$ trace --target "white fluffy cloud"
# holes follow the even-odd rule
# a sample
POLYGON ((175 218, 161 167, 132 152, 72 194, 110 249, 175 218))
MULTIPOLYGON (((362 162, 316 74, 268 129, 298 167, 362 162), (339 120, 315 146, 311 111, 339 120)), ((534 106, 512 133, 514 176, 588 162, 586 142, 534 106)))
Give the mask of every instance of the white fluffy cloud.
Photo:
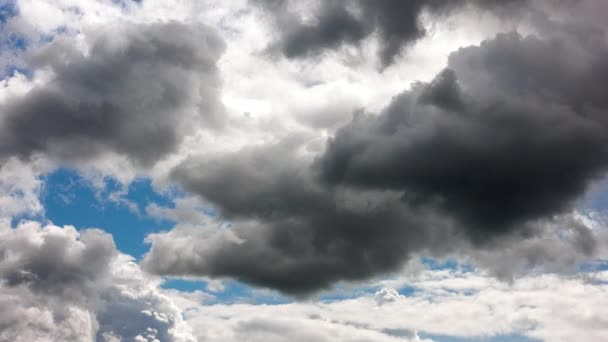
POLYGON ((194 333, 200 341, 238 341, 244 338, 250 341, 334 340, 357 341, 397 341, 404 337, 416 340, 416 331, 426 334, 467 338, 500 336, 517 334, 546 341, 603 341, 608 333, 607 316, 608 272, 604 271, 579 277, 563 277, 555 275, 528 276, 509 284, 480 273, 451 270, 428 270, 408 278, 407 285, 416 289, 413 294, 406 296, 398 294, 392 287, 382 288, 376 293, 350 299, 327 302, 318 302, 265 305, 241 304, 200 306, 195 303, 182 301, 181 305, 186 311, 186 321, 192 326, 194 333))
POLYGON ((181 312, 171 299, 162 293, 159 287, 160 281, 143 274, 132 258, 118 252, 110 235, 99 230, 76 231, 73 227, 58 227, 51 224, 43 226, 35 222, 25 221, 13 228, 5 220, 0 223, 0 341, 110 341, 116 337, 128 342, 139 336, 141 341, 194 341, 187 325, 182 321, 181 312))
POLYGON ((42 189, 43 182, 40 176, 41 172, 47 170, 49 166, 48 163, 42 160, 35 160, 31 163, 25 163, 17 159, 13 158, 0 165, 0 217, 8 217, 22 215, 32 215, 39 214, 44 210, 39 200, 39 196, 42 189))

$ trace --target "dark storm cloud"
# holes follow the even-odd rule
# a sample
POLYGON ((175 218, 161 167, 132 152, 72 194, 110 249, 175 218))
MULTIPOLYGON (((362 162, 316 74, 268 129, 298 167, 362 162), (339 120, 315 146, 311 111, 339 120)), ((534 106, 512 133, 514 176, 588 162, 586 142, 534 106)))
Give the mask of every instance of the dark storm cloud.
POLYGON ((169 275, 191 274, 234 278, 250 283, 273 288, 292 294, 304 294, 326 287, 339 280, 361 280, 382 272, 396 269, 415 247, 426 246, 434 233, 434 223, 421 212, 414 213, 400 201, 398 194, 387 192, 351 192, 344 190, 322 188, 312 177, 305 162, 289 156, 293 145, 283 143, 269 148, 250 148, 216 159, 191 160, 176 169, 173 176, 189 191, 198 193, 219 206, 223 218, 230 221, 236 234, 243 242, 225 238, 204 241, 188 234, 196 243, 176 253, 175 239, 170 236, 165 240, 161 234, 149 239, 153 247, 144 262, 144 267, 152 272, 169 275))
POLYGON ((362 115, 338 132, 318 164, 324 181, 330 185, 338 184, 367 189, 398 189, 404 192, 404 200, 412 205, 432 205, 459 219, 474 239, 485 239, 496 231, 505 231, 528 221, 552 216, 569 209, 591 182, 603 176, 608 165, 608 122, 605 117, 608 103, 602 93, 608 74, 607 47, 561 39, 542 40, 532 37, 524 38, 514 33, 501 35, 476 47, 461 49, 449 58, 449 67, 429 84, 418 84, 414 90, 399 95, 384 112, 377 116, 362 115), (574 57, 585 60, 573 62, 574 57))
POLYGON ((0 108, 0 157, 15 155, 27 157, 36 152, 46 153, 60 159, 86 159, 107 151, 125 155, 140 164, 148 165, 174 150, 192 127, 221 125, 218 95, 219 82, 215 64, 223 50, 223 42, 210 29, 200 25, 189 25, 178 23, 159 23, 146 25, 124 24, 111 28, 103 28, 93 41, 90 50, 86 55, 59 39, 32 58, 30 67, 37 69, 48 68, 55 74, 47 84, 37 86, 24 95, 10 100, 0 108))
POLYGON ((608 103, 602 91, 608 78, 608 50, 603 30, 591 36, 566 24, 540 37, 523 37, 517 33, 501 34, 477 46, 460 49, 450 56, 448 67, 429 83, 419 83, 396 97, 380 114, 357 113, 351 123, 338 131, 323 154, 315 160, 297 157, 300 144, 289 141, 270 147, 250 148, 215 159, 192 159, 177 167, 172 176, 186 189, 213 203, 232 227, 213 236, 194 236, 192 231, 176 230, 148 237, 152 247, 143 264, 149 270, 158 274, 230 277, 294 294, 305 294, 326 287, 339 280, 358 280, 395 270, 414 252, 429 252, 434 256, 450 253, 479 256, 481 263, 502 277, 508 277, 506 263, 491 256, 502 255, 518 268, 537 267, 546 257, 558 263, 584 259, 595 251, 594 233, 570 219, 562 219, 591 182, 604 176, 608 163, 608 103), (575 238, 558 240, 549 247, 537 236, 552 236, 562 230, 575 238), (521 254, 504 253, 522 241, 533 241, 520 247, 521 254), (568 258, 555 257, 567 249, 568 258))
POLYGON ((362 0, 352 1, 338 0, 322 1, 314 14, 312 23, 305 23, 295 14, 289 11, 289 0, 251 0, 274 15, 278 26, 282 31, 278 46, 287 58, 303 57, 318 54, 327 49, 335 49, 345 45, 357 45, 375 32, 381 41, 378 53, 382 68, 390 65, 406 45, 423 37, 426 32, 420 20, 421 15, 425 10, 438 16, 467 5, 472 5, 478 8, 494 11, 503 8, 512 8, 523 5, 527 0, 484 1, 480 0, 362 0))

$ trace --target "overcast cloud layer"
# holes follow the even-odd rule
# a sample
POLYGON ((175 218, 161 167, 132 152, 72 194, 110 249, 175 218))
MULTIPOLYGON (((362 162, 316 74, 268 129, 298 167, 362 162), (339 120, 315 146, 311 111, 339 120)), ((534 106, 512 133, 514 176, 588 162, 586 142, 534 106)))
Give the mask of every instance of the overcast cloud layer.
MULTIPOLYGON (((608 332, 605 318, 608 246, 605 175, 608 170, 608 24, 608 2, 600 0, 523 0, 309 1, 265 0, 205 1, 21 0, 0 3, 0 198, 0 341, 285 341, 442 341, 442 337, 523 336, 550 341, 576 340, 602 341, 608 332), (140 261, 116 248, 121 240, 100 228, 59 226, 47 219, 45 187, 54 171, 68 169, 85 179, 98 203, 81 203, 84 207, 109 202, 156 226, 146 227, 140 261), (207 287, 188 292, 170 288, 174 278, 204 281, 207 287), (133 180, 149 182, 153 194, 127 199, 133 180), (248 289, 245 295, 230 293, 230 283, 248 289), (268 297, 282 304, 256 305, 268 297), (221 302, 232 295, 236 303, 221 302), (447 259, 450 266, 434 267, 447 259)), ((56 195, 79 201, 77 192, 56 195)))

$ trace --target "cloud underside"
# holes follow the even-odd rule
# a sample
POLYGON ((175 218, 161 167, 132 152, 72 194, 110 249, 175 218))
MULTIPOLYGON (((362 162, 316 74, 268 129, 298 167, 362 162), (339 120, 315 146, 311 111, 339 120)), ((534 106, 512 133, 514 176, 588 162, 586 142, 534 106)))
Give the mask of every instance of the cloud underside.
MULTIPOLYGON (((186 241, 181 231, 150 235, 151 249, 143 264, 149 271, 169 275, 207 275, 231 278, 299 295, 325 288, 340 280, 361 280, 398 269, 413 253, 480 255, 475 252, 492 250, 499 255, 512 244, 545 234, 547 225, 558 236, 562 229, 574 232, 576 248, 567 248, 581 257, 593 255, 598 248, 597 234, 569 214, 590 185, 604 176, 608 161, 608 102, 602 91, 608 71, 605 31, 596 27, 545 22, 552 30, 537 36, 522 36, 517 33, 500 34, 478 46, 466 47, 451 54, 447 67, 429 83, 420 82, 397 96, 379 114, 356 112, 352 122, 337 131, 321 155, 310 157, 294 139, 287 139, 270 146, 250 147, 225 156, 192 158, 176 168, 171 175, 187 191, 198 195, 218 207, 222 218, 233 225, 229 231, 186 241)), ((530 267, 553 255, 540 244, 528 254, 540 256, 530 267)), ((504 276, 509 276, 508 268, 495 259, 496 265, 477 260, 504 276)))

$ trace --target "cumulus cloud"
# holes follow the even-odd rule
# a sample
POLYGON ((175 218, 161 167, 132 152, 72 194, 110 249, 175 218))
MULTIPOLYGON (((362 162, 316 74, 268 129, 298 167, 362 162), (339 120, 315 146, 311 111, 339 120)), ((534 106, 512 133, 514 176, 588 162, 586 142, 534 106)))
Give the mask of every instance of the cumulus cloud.
POLYGON ((306 167, 310 164, 309 158, 293 150, 290 143, 283 142, 271 147, 250 148, 214 159, 190 160, 176 169, 173 175, 188 191, 198 193, 217 208, 219 217, 214 221, 178 225, 172 231, 148 235, 151 251, 144 257, 143 268, 154 273, 173 276, 229 277, 296 295, 308 294, 342 280, 355 281, 396 270, 415 253, 429 253, 439 256, 453 254, 470 259, 505 279, 524 274, 550 261, 544 270, 553 272, 572 271, 582 262, 596 254, 598 241, 607 240, 603 229, 592 230, 584 220, 567 215, 539 224, 530 224, 529 236, 510 235, 476 249, 462 236, 463 228, 433 209, 413 208, 402 200, 402 194, 394 191, 359 191, 339 187, 327 188, 317 182, 306 167))
POLYGON ((396 193, 376 192, 365 193, 328 189, 319 185, 308 170, 307 156, 298 156, 293 152, 294 142, 283 141, 271 147, 253 147, 215 158, 191 159, 174 170, 173 176, 188 191, 199 194, 217 208, 221 220, 227 220, 229 225, 214 232, 213 227, 202 229, 194 236, 192 231, 176 230, 168 233, 152 234, 147 239, 153 246, 144 261, 144 267, 151 272, 168 275, 189 275, 231 277, 254 284, 276 288, 294 294, 302 294, 330 286, 333 282, 345 279, 359 280, 397 268, 412 250, 429 245, 429 240, 447 232, 433 227, 444 223, 428 215, 413 212, 405 206, 396 193))
POLYGON ((161 293, 158 281, 143 274, 132 258, 118 252, 110 235, 99 230, 91 229, 78 232, 72 227, 42 226, 38 223, 25 221, 13 228, 4 219, 0 225, 0 341, 99 341, 132 340, 140 335, 147 341, 194 341, 187 325, 183 322, 180 311, 171 300, 161 293))
POLYGON ((86 160, 108 153, 124 155, 139 165, 149 165, 177 149, 184 136, 195 132, 196 128, 217 128, 222 125, 218 78, 216 63, 224 48, 224 43, 213 30, 202 25, 177 22, 142 24, 119 22, 107 27, 97 27, 98 31, 85 35, 88 48, 79 49, 69 37, 58 37, 46 47, 31 53, 28 69, 43 70, 52 75, 48 81, 34 87, 23 95, 7 99, 0 107, 0 157, 18 156, 28 157, 36 153, 43 153, 60 160, 86 160))
POLYGON ((326 183, 373 189, 403 190, 403 200, 414 206, 435 206, 459 219, 474 240, 484 240, 493 236, 492 232, 506 231, 530 221, 555 215, 567 211, 592 182, 604 176, 608 160, 607 123, 603 116, 607 103, 599 91, 608 66, 605 62, 608 50, 605 44, 599 45, 570 36, 543 40, 533 36, 525 37, 513 33, 503 34, 478 46, 461 49, 450 56, 448 68, 429 84, 417 84, 413 90, 400 95, 378 116, 360 115, 348 126, 340 130, 329 144, 327 152, 319 161, 321 176, 326 183))
POLYGON ((39 198, 43 185, 43 181, 40 176, 42 172, 47 171, 50 167, 49 163, 43 160, 39 159, 34 160, 30 163, 24 163, 16 158, 12 158, 0 165, 0 218, 5 217, 12 217, 24 215, 36 215, 41 214, 44 210, 39 198))
POLYGON ((426 31, 422 23, 421 17, 426 11, 436 15, 444 14, 467 5, 472 5, 485 9, 495 9, 501 7, 520 7, 526 4, 527 0, 491 1, 465 0, 423 0, 407 1, 391 0, 325 1, 320 3, 309 16, 313 17, 305 21, 292 10, 293 3, 287 0, 256 0, 252 1, 275 16, 277 25, 282 31, 278 44, 279 48, 287 58, 305 57, 321 53, 325 50, 337 49, 345 45, 357 46, 370 36, 376 35, 380 40, 378 55, 382 68, 392 64, 405 46, 425 36, 426 31))
POLYGON ((419 82, 398 96, 379 114, 357 112, 352 122, 336 132, 321 155, 308 152, 306 139, 289 138, 272 145, 249 147, 222 156, 192 158, 177 167, 171 175, 183 188, 216 206, 222 220, 228 221, 232 226, 217 234, 206 235, 199 243, 181 238, 187 235, 179 231, 150 235, 151 248, 143 267, 158 274, 230 277, 294 294, 304 294, 327 287, 339 280, 360 280, 395 270, 415 252, 439 256, 453 253, 479 257, 480 263, 505 279, 532 269, 550 260, 550 271, 570 269, 596 253, 598 234, 571 215, 575 203, 593 182, 604 176, 608 160, 608 126, 603 116, 608 105, 601 93, 608 53, 603 28, 592 25, 572 26, 571 22, 552 22, 553 30, 537 35, 501 34, 478 45, 457 50, 449 58, 448 67, 429 83, 419 82), (571 246, 567 257, 560 258, 557 251, 564 245, 571 246), (512 264, 490 257, 493 252, 510 258, 512 264), (544 237, 559 236, 555 243, 543 244, 544 237), (513 249, 521 241, 528 241, 513 249))

